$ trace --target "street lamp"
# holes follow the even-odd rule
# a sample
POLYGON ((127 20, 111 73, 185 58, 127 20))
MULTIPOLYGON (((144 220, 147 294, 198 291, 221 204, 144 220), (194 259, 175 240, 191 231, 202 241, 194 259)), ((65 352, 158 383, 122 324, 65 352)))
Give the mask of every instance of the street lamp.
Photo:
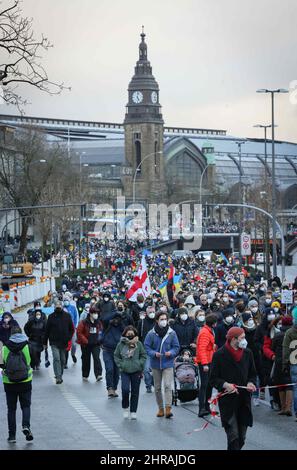
POLYGON ((274 97, 275 93, 288 93, 288 90, 280 88, 271 90, 267 89, 258 89, 256 93, 270 93, 271 97, 271 102, 272 118, 271 122, 272 132, 272 210, 273 232, 273 276, 275 277, 277 274, 277 261, 276 238, 276 197, 275 174, 275 135, 274 130, 275 126, 274 121, 274 97))
POLYGON ((162 151, 156 151, 158 152, 154 152, 147 155, 142 159, 136 168, 135 173, 134 171, 133 184, 133 204, 135 204, 135 196, 136 198, 135 190, 136 178, 137 174, 140 170, 140 168, 143 162, 148 158, 152 156, 154 156, 158 154, 162 154, 164 152, 162 151))
MULTIPOLYGON (((244 142, 246 141, 238 141, 234 142, 236 143, 238 147, 239 167, 239 184, 240 202, 241 206, 243 203, 242 180, 242 157, 241 146, 246 143, 244 142)), ((242 264, 242 253, 241 242, 242 234, 243 214, 243 207, 240 207, 239 229, 239 256, 240 264, 242 264)))
POLYGON ((205 168, 203 170, 200 177, 199 194, 199 202, 201 206, 202 192, 202 183, 203 177, 205 173, 209 166, 213 165, 215 163, 211 163, 207 164, 205 168))

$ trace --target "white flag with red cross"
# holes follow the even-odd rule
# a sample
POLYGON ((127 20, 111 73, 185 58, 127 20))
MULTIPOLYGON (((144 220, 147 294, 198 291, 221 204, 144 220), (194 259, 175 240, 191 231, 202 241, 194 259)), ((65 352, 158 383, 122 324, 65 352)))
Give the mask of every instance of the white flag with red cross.
POLYGON ((134 303, 137 299, 137 295, 142 294, 146 299, 150 295, 151 291, 151 286, 147 270, 147 266, 145 257, 143 254, 142 258, 141 263, 138 268, 137 272, 135 276, 132 284, 126 294, 126 298, 134 303))

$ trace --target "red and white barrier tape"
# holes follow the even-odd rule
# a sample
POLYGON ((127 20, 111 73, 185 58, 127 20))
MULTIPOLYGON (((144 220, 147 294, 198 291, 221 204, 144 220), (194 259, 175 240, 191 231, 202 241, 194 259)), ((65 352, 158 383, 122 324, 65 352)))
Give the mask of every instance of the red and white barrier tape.
MULTIPOLYGON (((229 395, 235 393, 236 388, 237 389, 246 389, 247 391, 247 386, 240 386, 233 384, 235 388, 233 391, 229 392, 221 392, 212 398, 208 400, 210 408, 211 420, 215 418, 219 418, 219 414, 216 409, 218 404, 219 399, 223 397, 224 396, 229 395)), ((290 384, 286 384, 269 386, 258 387, 257 390, 262 390, 266 388, 271 389, 278 388, 282 388, 292 386, 297 386, 297 383, 288 383, 290 384)), ((198 432, 202 431, 206 429, 210 423, 210 421, 207 421, 201 428, 197 428, 192 431, 185 433, 188 435, 192 434, 194 432, 198 432)))

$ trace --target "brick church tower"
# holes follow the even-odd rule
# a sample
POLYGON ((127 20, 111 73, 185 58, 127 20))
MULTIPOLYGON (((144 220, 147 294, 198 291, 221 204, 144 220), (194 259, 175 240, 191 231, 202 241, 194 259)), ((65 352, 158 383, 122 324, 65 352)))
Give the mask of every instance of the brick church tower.
POLYGON ((145 41, 145 35, 142 29, 141 42, 139 46, 139 58, 136 64, 134 75, 128 86, 128 101, 124 123, 125 133, 125 164, 130 170, 130 176, 123 176, 124 193, 127 199, 132 201, 134 196, 136 202, 163 202, 163 196, 166 192, 164 177, 163 142, 163 120, 161 112, 161 106, 159 102, 159 87, 152 73, 152 68, 147 56, 147 45, 145 41))

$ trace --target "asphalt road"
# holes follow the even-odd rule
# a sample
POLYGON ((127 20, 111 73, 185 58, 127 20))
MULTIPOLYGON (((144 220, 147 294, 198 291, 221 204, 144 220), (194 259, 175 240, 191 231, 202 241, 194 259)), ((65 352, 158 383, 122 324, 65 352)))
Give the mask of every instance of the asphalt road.
MULTIPOLYGON (((5 395, 2 385, 0 388, 0 449, 63 450, 85 449, 102 450, 131 450, 135 449, 152 450, 188 450, 220 450, 226 448, 226 438, 218 418, 208 419, 210 424, 204 430, 200 430, 208 420, 197 417, 198 406, 197 401, 174 407, 174 419, 156 418, 157 409, 154 394, 147 394, 142 383, 138 415, 138 419, 134 421, 124 420, 122 416, 121 398, 108 399, 104 380, 96 384, 92 371, 88 382, 82 382, 80 356, 78 348, 78 363, 74 365, 69 360, 69 369, 65 371, 63 385, 55 385, 52 366, 45 370, 43 354, 41 370, 34 373, 32 400, 32 415, 31 424, 34 440, 30 443, 26 442, 20 430, 21 419, 20 410, 18 410, 17 444, 7 444, 7 429, 5 395)), ((274 412, 263 402, 260 407, 254 408, 254 427, 248 430, 245 450, 297 450, 297 423, 294 418, 283 417, 274 412)), ((18 313, 15 318, 23 325, 26 318, 26 313, 18 313)))

